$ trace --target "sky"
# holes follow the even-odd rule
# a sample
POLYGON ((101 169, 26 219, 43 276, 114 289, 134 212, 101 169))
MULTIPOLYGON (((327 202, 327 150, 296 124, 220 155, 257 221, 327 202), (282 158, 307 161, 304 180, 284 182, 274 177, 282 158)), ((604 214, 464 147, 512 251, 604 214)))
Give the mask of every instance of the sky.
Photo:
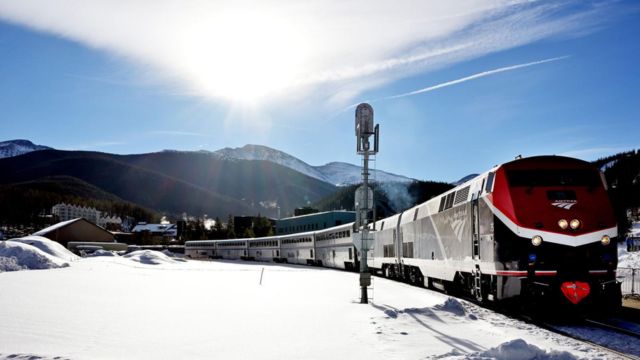
POLYGON ((589 160, 640 147, 640 40, 640 4, 634 1, 523 1, 515 0, 475 1, 345 1, 241 0, 225 1, 133 0, 125 2, 102 0, 59 0, 51 3, 34 0, 0 0, 0 140, 24 139, 59 149, 96 151, 125 154, 170 150, 213 150, 259 143, 288 153, 314 166, 334 161, 360 163, 355 151, 354 112, 357 103, 370 102, 381 130, 380 149, 375 162, 376 168, 422 180, 454 181, 516 157, 553 154, 589 160))

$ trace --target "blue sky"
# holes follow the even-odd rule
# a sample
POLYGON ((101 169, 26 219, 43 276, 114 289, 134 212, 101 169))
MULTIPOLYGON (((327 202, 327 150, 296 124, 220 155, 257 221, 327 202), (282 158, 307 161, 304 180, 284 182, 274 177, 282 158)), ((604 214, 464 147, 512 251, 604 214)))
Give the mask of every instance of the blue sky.
POLYGON ((453 2, 395 1, 257 1, 132 1, 126 2, 62 0, 54 2, 0 0, 0 141, 21 138, 60 149, 77 149, 125 154, 150 152, 164 149, 197 150, 260 144, 282 150, 315 166, 338 160, 356 164, 353 104, 369 100, 381 129, 381 148, 376 168, 424 180, 453 181, 522 155, 559 154, 590 160, 625 150, 640 148, 640 5, 633 1, 461 1, 453 2), (405 96, 397 96, 428 88, 432 90, 405 96))

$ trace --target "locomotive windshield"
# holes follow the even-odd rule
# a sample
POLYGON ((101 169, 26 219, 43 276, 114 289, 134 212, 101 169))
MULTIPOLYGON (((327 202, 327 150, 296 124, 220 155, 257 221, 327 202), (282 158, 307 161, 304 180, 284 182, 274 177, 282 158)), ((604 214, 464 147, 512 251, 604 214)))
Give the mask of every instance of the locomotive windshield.
POLYGON ((532 170, 514 170, 507 170, 507 177, 510 185, 514 187, 542 187, 565 186, 583 186, 592 188, 600 186, 601 180, 596 171, 589 169, 564 169, 532 170))

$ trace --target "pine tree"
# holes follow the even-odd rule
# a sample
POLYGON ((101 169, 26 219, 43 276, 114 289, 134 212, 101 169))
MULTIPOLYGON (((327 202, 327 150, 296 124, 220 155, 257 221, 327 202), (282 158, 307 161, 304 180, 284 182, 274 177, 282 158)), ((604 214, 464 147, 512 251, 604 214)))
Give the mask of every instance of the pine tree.
POLYGON ((226 238, 228 239, 232 239, 236 238, 236 236, 234 228, 234 224, 233 215, 229 214, 228 219, 227 227, 227 231, 226 238))

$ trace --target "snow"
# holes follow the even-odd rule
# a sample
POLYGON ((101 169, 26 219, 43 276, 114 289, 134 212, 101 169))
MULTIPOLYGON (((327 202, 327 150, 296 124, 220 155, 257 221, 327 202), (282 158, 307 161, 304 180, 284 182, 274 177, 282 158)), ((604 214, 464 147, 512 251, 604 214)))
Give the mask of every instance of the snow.
POLYGON ((69 263, 63 259, 49 254, 34 246, 21 242, 8 240, 0 242, 0 272, 9 271, 14 271, 32 269, 51 269, 69 266, 69 263))
MULTIPOLYGON (((137 251, 125 256, 103 256, 83 258, 65 268, 52 270, 6 272, 0 274, 0 359, 179 359, 256 359, 512 359, 611 359, 611 354, 443 294, 380 278, 374 278, 370 304, 359 304, 358 274, 321 268, 268 263, 218 261, 179 261, 156 251, 137 251)), ((30 245, 7 242, 39 251, 30 245)))
POLYGON ((9 241, 25 243, 33 246, 50 255, 61 259, 67 261, 75 261, 80 258, 70 251, 61 244, 44 237, 35 235, 25 237, 21 238, 12 239, 9 241))
POLYGON ((640 251, 636 251, 628 252, 627 250, 627 246, 625 242, 618 243, 618 268, 631 268, 640 269, 640 251))
POLYGON ((31 142, 27 140, 12 140, 0 142, 0 158, 14 157, 20 155, 34 151, 50 149, 52 148, 46 146, 36 145, 31 142))
POLYGON ((640 222, 633 222, 629 231, 628 235, 634 237, 640 237, 640 222))
POLYGON ((152 250, 139 250, 123 255, 123 257, 143 264, 153 265, 166 264, 186 261, 185 260, 172 257, 163 252, 160 252, 152 250))

